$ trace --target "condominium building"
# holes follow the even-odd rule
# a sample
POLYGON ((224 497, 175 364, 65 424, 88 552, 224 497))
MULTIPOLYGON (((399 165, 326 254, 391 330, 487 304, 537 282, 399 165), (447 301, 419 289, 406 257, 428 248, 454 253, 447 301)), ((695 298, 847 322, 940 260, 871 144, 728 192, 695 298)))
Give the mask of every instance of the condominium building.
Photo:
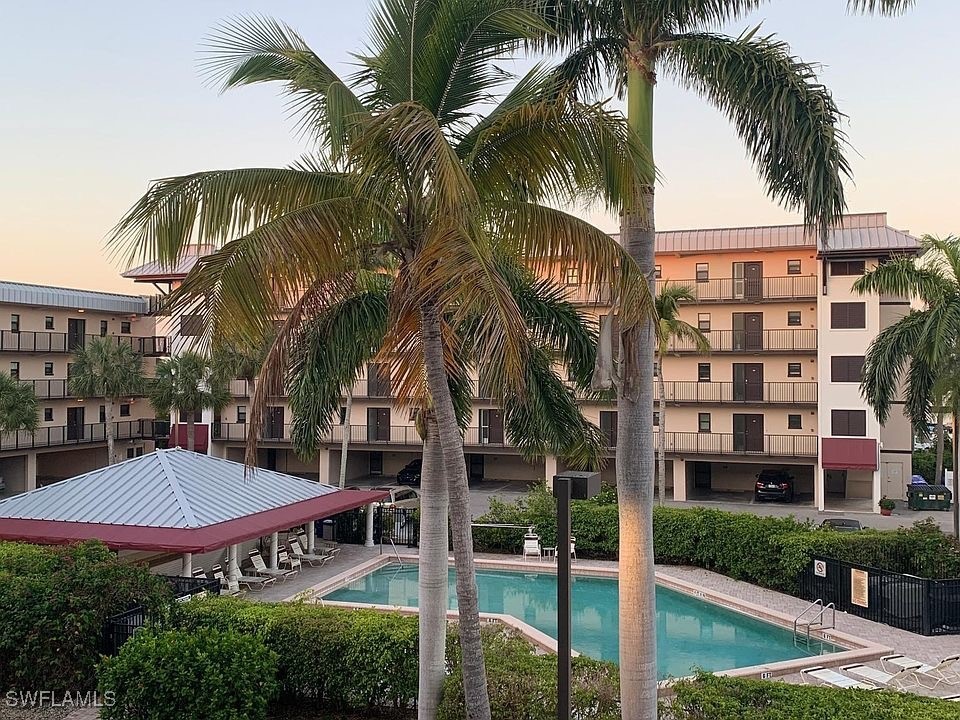
MULTIPOLYGON (((14 494, 107 465, 105 399, 72 395, 68 380, 74 352, 94 337, 108 337, 119 343, 129 343, 144 359, 144 372, 151 376, 156 359, 167 354, 167 338, 157 333, 149 299, 137 296, 0 281, 0 369, 33 388, 39 401, 39 428, 34 432, 21 431, 0 435, 0 497, 14 494)), ((124 398, 115 411, 116 454, 119 460, 153 450, 155 433, 152 408, 143 397, 124 398)))
MULTIPOLYGON (((911 431, 899 405, 886 426, 880 426, 859 392, 864 353, 879 332, 910 310, 908 298, 854 295, 851 285, 861 274, 894 255, 916 255, 919 242, 907 232, 889 227, 884 213, 848 215, 820 242, 799 225, 657 232, 657 286, 673 283, 689 287, 696 300, 682 306, 681 317, 704 332, 712 349, 703 355, 690 343, 672 342, 662 368, 667 408, 663 418, 651 407, 651 433, 664 422, 668 495, 678 501, 751 492, 762 469, 785 469, 794 479, 797 501, 823 508, 875 509, 880 497, 902 498, 911 470, 911 431)), ((291 450, 291 412, 281 400, 269 407, 260 443, 261 466, 331 482, 338 478, 342 440, 348 436, 347 481, 374 476, 391 477, 422 451, 411 413, 394 403, 389 366, 370 364, 353 388, 350 417, 343 407, 317 458, 304 462, 291 450)), ((553 456, 527 463, 508 440, 499 406, 477 389, 471 422, 464 439, 472 480, 548 480, 564 466, 553 456)), ((250 389, 244 380, 232 382, 232 403, 215 417, 207 411, 201 420, 210 427, 210 453, 241 460, 247 435, 250 389)), ((602 430, 609 449, 603 476, 612 482, 615 472, 616 404, 583 401, 583 413, 602 430)), ((599 319, 612 309, 581 283, 575 266, 556 268, 556 279, 568 288, 568 298, 599 319)), ((154 264, 125 273, 134 280, 178 284, 196 261, 192 257, 170 272, 154 264)), ((181 328, 193 327, 191 319, 180 319, 181 328)))

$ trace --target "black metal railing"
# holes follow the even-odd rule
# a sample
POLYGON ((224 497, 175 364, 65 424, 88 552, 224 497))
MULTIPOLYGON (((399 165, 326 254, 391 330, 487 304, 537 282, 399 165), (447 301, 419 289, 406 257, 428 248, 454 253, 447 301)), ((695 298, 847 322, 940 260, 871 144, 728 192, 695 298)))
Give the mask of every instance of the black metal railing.
MULTIPOLYGON (((771 435, 753 436, 739 433, 685 432, 666 432, 665 437, 665 452, 669 454, 690 455, 750 455, 784 457, 816 457, 818 450, 817 435, 771 435)), ((610 445, 611 449, 615 447, 615 443, 610 445)), ((653 441, 657 441, 656 433, 653 441)))
POLYGON ((755 403, 768 404, 817 404, 818 386, 816 382, 765 382, 757 384, 724 382, 665 381, 664 386, 666 401, 670 403, 721 404, 755 403))
MULTIPOLYGON (((710 352, 808 352, 817 350, 817 330, 810 328, 793 328, 789 329, 754 330, 713 330, 704 333, 710 343, 710 352)), ((701 352, 692 340, 682 339, 672 339, 669 348, 669 352, 701 352)))
POLYGON ((824 604, 833 603, 841 611, 922 635, 960 634, 960 578, 938 579, 896 572, 819 556, 805 569, 800 578, 799 596, 810 601, 821 599, 824 604))
MULTIPOLYGON (((417 547, 419 542, 419 511, 407 508, 394 508, 377 505, 374 517, 374 542, 390 545, 391 539, 396 546, 417 547)), ((366 509, 363 508, 344 512, 322 521, 332 528, 332 539, 340 543, 351 544, 364 544, 366 539, 366 509)))
POLYGON ((818 289, 818 277, 811 275, 792 275, 755 278, 712 278, 705 280, 683 280, 663 279, 657 280, 657 292, 661 291, 667 284, 688 287, 695 298, 693 303, 742 301, 751 302, 816 298, 818 289))
POLYGON ((165 336, 103 335, 74 335, 67 333, 47 331, 20 331, 0 330, 0 351, 6 352, 53 353, 72 353, 81 348, 94 339, 104 337, 118 345, 123 344, 129 345, 139 354, 152 357, 169 355, 168 340, 165 336))
MULTIPOLYGON (((87 423, 83 424, 39 427, 35 432, 21 431, 3 434, 0 438, 0 450, 14 450, 106 442, 106 423, 87 423)), ((118 440, 155 439, 159 437, 166 437, 169 433, 169 423, 165 421, 142 419, 114 422, 114 438, 118 440)))
MULTIPOLYGON (((76 397, 76 394, 71 391, 70 384, 68 379, 32 379, 34 380, 21 379, 20 383, 31 387, 38 399, 67 399, 76 397)), ((129 397, 136 397, 143 396, 143 392, 138 393, 134 393, 129 397)), ((102 397, 104 396, 95 394, 85 397, 102 397)))

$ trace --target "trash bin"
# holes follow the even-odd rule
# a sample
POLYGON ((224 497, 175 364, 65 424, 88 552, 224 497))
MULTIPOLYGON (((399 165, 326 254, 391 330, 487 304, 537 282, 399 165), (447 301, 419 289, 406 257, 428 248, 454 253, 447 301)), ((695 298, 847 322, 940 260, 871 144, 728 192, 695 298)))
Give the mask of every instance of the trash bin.
POLYGON ((951 508, 952 492, 947 486, 943 485, 915 484, 911 483, 907 488, 908 500, 908 507, 912 510, 941 510, 946 511, 951 508))

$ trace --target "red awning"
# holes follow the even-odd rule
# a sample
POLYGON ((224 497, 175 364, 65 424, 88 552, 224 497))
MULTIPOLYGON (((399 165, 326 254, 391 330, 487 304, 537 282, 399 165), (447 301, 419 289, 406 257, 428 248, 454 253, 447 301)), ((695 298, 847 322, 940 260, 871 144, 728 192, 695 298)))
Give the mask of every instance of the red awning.
MULTIPOLYGON (((187 434, 187 423, 173 424, 170 430, 169 443, 169 447, 177 447, 188 449, 187 434)), ((195 426, 195 451, 204 455, 207 451, 208 445, 209 425, 202 423, 197 423, 195 426)))
POLYGON ((878 467, 877 450, 877 440, 870 438, 821 438, 821 464, 824 469, 844 469, 877 471, 878 467))
POLYGON ((99 539, 112 549, 202 553, 266 535, 311 521, 328 517, 386 498, 388 493, 380 491, 341 490, 286 506, 199 528, 183 528, 116 525, 56 520, 36 520, 5 518, 0 523, 0 539, 47 544, 65 544, 91 539, 99 539))

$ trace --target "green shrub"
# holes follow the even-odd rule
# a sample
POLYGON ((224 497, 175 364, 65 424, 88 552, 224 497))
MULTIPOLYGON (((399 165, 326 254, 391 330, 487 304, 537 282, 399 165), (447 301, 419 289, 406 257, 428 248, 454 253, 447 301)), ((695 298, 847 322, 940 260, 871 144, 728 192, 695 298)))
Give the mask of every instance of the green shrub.
MULTIPOLYGON (((512 631, 494 626, 483 628, 484 652, 492 717, 496 720, 552 720, 556 717, 557 663, 555 655, 537 655, 530 644, 512 631)), ((618 697, 618 676, 616 666, 587 658, 574 658, 571 694, 573 717, 589 720, 619 720, 618 697)), ((447 660, 450 671, 446 679, 437 720, 461 720, 467 716, 464 700, 460 648, 455 632, 450 633, 447 644, 447 660)))
POLYGON ((0 543, 0 689, 48 689, 58 691, 90 690, 94 685, 103 626, 107 618, 137 605, 157 608, 169 600, 171 593, 166 583, 143 568, 121 564, 101 542, 88 542, 73 546, 45 547, 16 543, 0 543))
POLYGON ((183 718, 204 718, 208 720, 265 719, 268 704, 276 692, 277 658, 257 637, 206 629, 190 631, 139 632, 122 647, 117 657, 105 660, 99 670, 101 696, 108 699, 112 697, 115 703, 101 711, 104 720, 179 720, 183 718))
POLYGON ((679 682, 674 687, 676 696, 669 702, 662 703, 660 716, 662 720, 717 720, 722 719, 757 720, 956 720, 959 714, 955 703, 927 698, 907 693, 881 692, 815 687, 766 681, 726 678, 703 674, 693 680, 679 682))
POLYGON ((177 623, 185 630, 210 628, 256 636, 278 656, 277 679, 282 702, 306 701, 334 709, 386 707, 405 708, 414 704, 417 693, 418 618, 370 611, 357 611, 303 604, 252 603, 228 598, 210 598, 186 603, 178 609, 177 623))
MULTIPOLYGON (((928 482, 939 484, 942 480, 937 482, 935 478, 936 472, 936 454, 935 449, 918 449, 913 452, 912 457, 912 463, 913 473, 920 475, 928 482)), ((948 442, 945 450, 943 467, 947 470, 952 470, 952 450, 948 442)))

